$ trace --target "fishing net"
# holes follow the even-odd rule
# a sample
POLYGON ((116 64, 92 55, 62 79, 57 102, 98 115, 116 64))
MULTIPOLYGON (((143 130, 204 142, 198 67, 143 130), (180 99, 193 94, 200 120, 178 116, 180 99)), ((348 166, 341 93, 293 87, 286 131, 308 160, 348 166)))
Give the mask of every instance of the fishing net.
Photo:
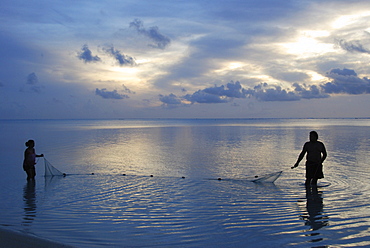
POLYGON ((53 166, 49 161, 48 162, 44 156, 45 172, 44 176, 46 177, 51 176, 65 176, 65 174, 60 171, 53 166))
POLYGON ((260 176, 256 179, 252 180, 252 182, 270 183, 272 183, 276 181, 282 173, 282 171, 278 171, 280 172, 276 172, 267 174, 260 176))

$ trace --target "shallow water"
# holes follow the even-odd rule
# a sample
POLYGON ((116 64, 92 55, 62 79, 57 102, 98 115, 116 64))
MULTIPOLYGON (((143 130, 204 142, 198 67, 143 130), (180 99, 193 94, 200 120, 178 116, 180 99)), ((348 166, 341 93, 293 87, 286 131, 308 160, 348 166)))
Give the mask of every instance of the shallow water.
POLYGON ((0 121, 0 130, 3 135, 0 152, 3 158, 0 164, 2 171, 0 189, 4 199, 0 205, 2 215, 0 226, 79 247, 271 247, 369 247, 370 207, 370 174, 368 170, 370 119, 262 119, 226 120, 88 120, 0 121), (306 191, 302 184, 304 180, 304 163, 294 170, 290 170, 311 130, 317 130, 328 151, 328 158, 324 165, 325 183, 330 184, 315 191, 306 191), (29 139, 35 139, 37 153, 44 153, 49 162, 68 175, 64 177, 44 178, 43 158, 38 161, 36 183, 27 183, 21 168, 24 144, 29 139), (274 184, 268 183, 263 184, 250 182, 253 176, 276 171, 284 172, 274 184))

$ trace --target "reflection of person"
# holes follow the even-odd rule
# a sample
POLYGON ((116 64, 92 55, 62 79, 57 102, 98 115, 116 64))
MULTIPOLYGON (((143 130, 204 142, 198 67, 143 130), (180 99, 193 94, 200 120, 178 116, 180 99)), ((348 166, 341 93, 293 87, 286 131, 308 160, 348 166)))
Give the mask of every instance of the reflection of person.
POLYGON ((41 157, 45 156, 43 154, 39 155, 36 154, 34 148, 35 144, 34 140, 29 140, 24 144, 28 147, 27 148, 24 153, 24 157, 23 168, 24 170, 27 174, 27 180, 32 180, 35 178, 36 174, 35 167, 36 161, 36 157, 41 157))
POLYGON ((298 166, 300 162, 304 157, 307 152, 306 161, 306 180, 305 185, 307 186, 311 185, 316 186, 319 178, 324 178, 323 171, 323 166, 322 164, 326 158, 327 154, 325 146, 322 142, 318 141, 318 135, 316 131, 311 131, 309 137, 310 141, 305 143, 296 163, 292 168, 292 169, 298 166))
POLYGON ((323 227, 328 225, 328 222, 327 217, 323 217, 323 206, 324 206, 323 202, 322 193, 317 190, 317 186, 312 188, 308 187, 306 189, 306 197, 307 201, 306 205, 308 216, 302 218, 306 221, 306 225, 310 225, 312 228, 312 230, 317 230, 323 227))
POLYGON ((36 216, 37 205, 36 204, 36 185, 34 180, 29 180, 25 186, 24 185, 23 196, 25 204, 24 209, 23 225, 28 226, 32 223, 36 216))

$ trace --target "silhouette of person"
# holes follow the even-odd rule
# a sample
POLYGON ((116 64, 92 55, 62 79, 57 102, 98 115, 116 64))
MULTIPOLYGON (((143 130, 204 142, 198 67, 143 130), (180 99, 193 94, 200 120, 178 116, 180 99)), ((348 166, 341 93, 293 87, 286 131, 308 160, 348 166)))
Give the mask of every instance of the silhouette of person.
POLYGON ((291 167, 292 169, 298 166, 300 162, 304 157, 307 152, 306 161, 306 180, 305 185, 308 186, 312 185, 317 186, 318 179, 324 178, 323 171, 323 167, 322 163, 326 160, 327 154, 325 146, 322 142, 318 141, 318 135, 316 131, 311 131, 309 135, 310 141, 305 143, 301 152, 298 157, 297 161, 293 167, 291 167))
POLYGON ((27 174, 27 180, 34 180, 34 179, 36 175, 35 165, 36 163, 36 157, 41 157, 45 156, 43 154, 39 155, 36 154, 34 148, 35 144, 34 140, 29 140, 24 144, 28 147, 27 148, 24 153, 23 169, 27 174))

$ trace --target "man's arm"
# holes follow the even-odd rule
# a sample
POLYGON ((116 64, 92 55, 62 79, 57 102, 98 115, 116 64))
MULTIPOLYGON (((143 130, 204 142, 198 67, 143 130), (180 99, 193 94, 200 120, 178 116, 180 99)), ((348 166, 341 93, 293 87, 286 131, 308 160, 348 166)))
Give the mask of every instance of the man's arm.
POLYGON ((298 157, 297 161, 293 167, 291 167, 292 169, 296 167, 298 167, 298 166, 300 162, 304 157, 304 156, 306 153, 307 151, 306 146, 305 144, 301 152, 298 157))
POLYGON ((326 149, 323 143, 322 159, 321 162, 323 163, 327 157, 327 154, 326 149))

